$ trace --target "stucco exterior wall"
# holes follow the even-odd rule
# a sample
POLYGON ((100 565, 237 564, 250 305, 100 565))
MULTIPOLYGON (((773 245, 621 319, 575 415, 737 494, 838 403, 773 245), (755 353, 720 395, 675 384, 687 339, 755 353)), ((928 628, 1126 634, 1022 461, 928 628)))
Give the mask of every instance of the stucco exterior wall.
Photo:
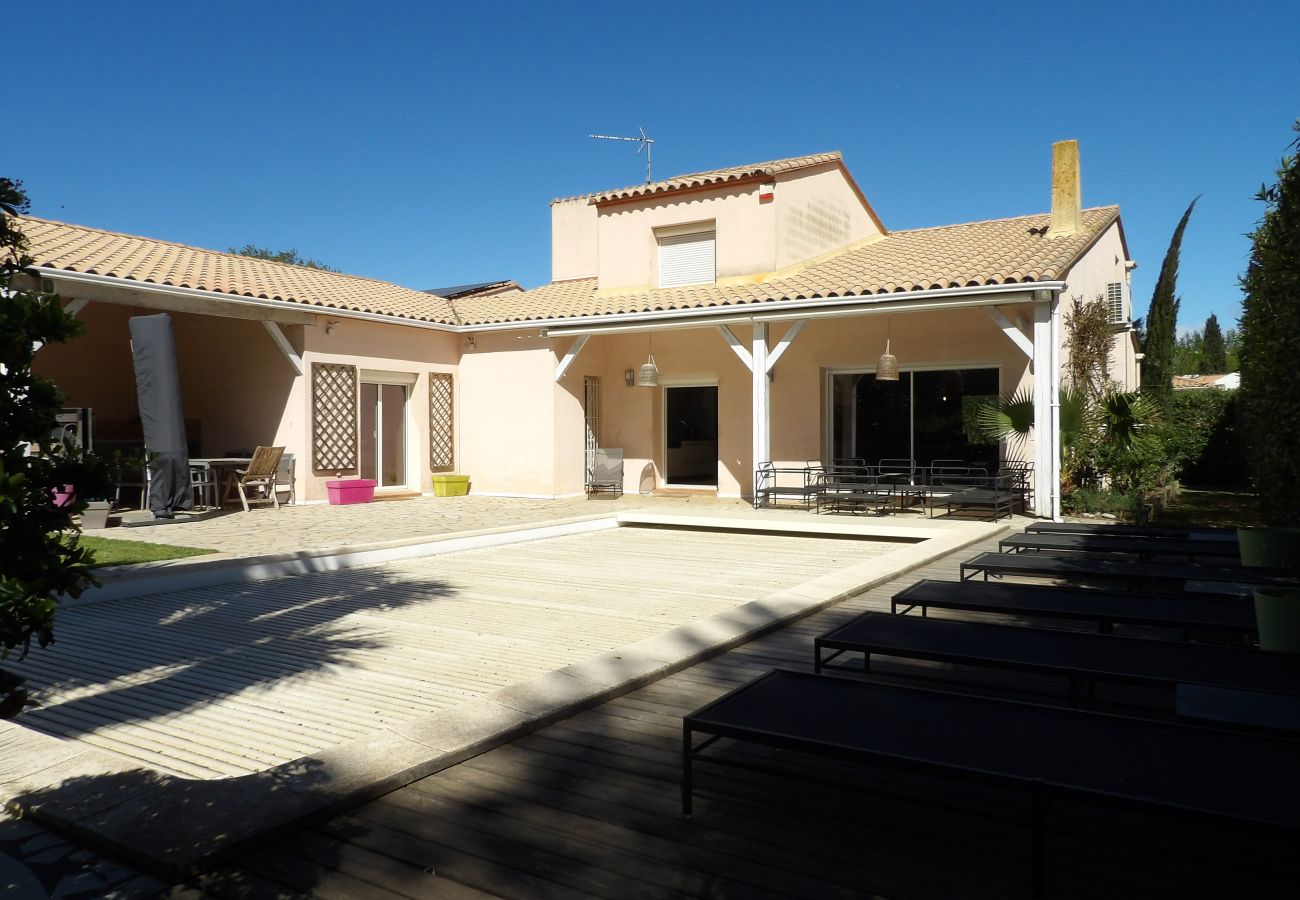
MULTIPOLYGON (((1067 274, 1066 287, 1062 294, 1062 312, 1067 317, 1072 309, 1070 298, 1077 297, 1089 302, 1106 295, 1108 283, 1123 282, 1129 295, 1130 273, 1126 266, 1126 256, 1118 224, 1112 224, 1067 274)), ((1139 386, 1138 365, 1130 336, 1131 325, 1114 334, 1109 363, 1109 374, 1112 381, 1122 390, 1135 390, 1139 386)), ((1061 328, 1061 357, 1063 368, 1068 365, 1066 328, 1061 328)), ((1131 298, 1127 312, 1130 323, 1133 316, 1131 298)))
MULTIPOLYGON (((558 493, 555 442, 557 415, 555 372, 558 357, 549 340, 538 337, 535 332, 500 332, 475 335, 473 345, 461 337, 463 349, 459 367, 460 472, 471 477, 471 492, 552 498, 558 493)), ((580 427, 577 436, 576 465, 582 466, 580 427)))
POLYGON ((598 286, 600 290, 657 287, 657 242, 654 229, 696 223, 711 223, 716 230, 716 273, 718 278, 771 271, 775 263, 774 224, 774 204, 759 202, 757 183, 721 187, 711 190, 668 195, 661 199, 611 204, 598 209, 598 286))
POLYGON ((357 477, 357 470, 327 470, 318 468, 310 456, 311 418, 310 380, 312 362, 351 364, 364 371, 396 373, 416 377, 407 392, 406 491, 430 491, 432 487, 429 459, 429 372, 457 373, 458 356, 463 339, 445 332, 348 319, 338 322, 332 335, 323 327, 302 327, 304 374, 298 381, 285 417, 287 428, 303 451, 298 458, 308 463, 298 465, 299 497, 308 500, 321 500, 327 497, 325 482, 338 477, 357 477))
POLYGON ((774 200, 777 216, 775 241, 776 247, 774 268, 779 269, 816 257, 880 233, 879 228, 848 181, 842 168, 835 163, 786 174, 778 178, 774 200))
POLYGON ((597 209, 585 199, 557 200, 551 204, 552 228, 552 281, 559 281, 595 277, 597 273, 597 209))
MULTIPOLYGON (((301 425, 287 412, 295 386, 295 373, 259 322, 171 312, 185 419, 200 425, 197 438, 202 456, 217 456, 258 446, 285 443, 301 425)), ((86 334, 67 344, 44 347, 37 356, 36 371, 53 379, 68 396, 67 405, 93 407, 95 418, 105 434, 139 418, 128 320, 133 316, 158 314, 155 310, 92 302, 77 314, 86 324, 86 334)), ((301 348, 301 325, 288 330, 290 342, 301 348)))
MULTIPOLYGON (((771 386, 772 454, 777 464, 794 465, 826 458, 825 390, 828 372, 874 370, 888 331, 902 368, 999 368, 1003 394, 1032 381, 1028 359, 979 308, 892 316, 863 316, 811 321, 778 363, 771 386)), ((602 382, 601 445, 625 450, 625 491, 650 491, 664 484, 664 387, 694 384, 717 384, 719 409, 718 488, 719 496, 748 496, 753 489, 751 373, 713 327, 655 332, 652 348, 662 384, 659 388, 626 387, 623 372, 644 362, 650 345, 646 334, 593 336, 565 377, 580 409, 583 376, 598 376, 602 382)), ((579 419, 557 428, 554 441, 557 462, 582 459, 582 431, 579 419)), ((1003 307, 1008 316, 1032 322, 1032 311, 1027 303, 1003 307)), ((771 325, 768 344, 774 347, 789 325, 771 325)), ((1008 447, 1011 458, 1030 458, 1031 445, 1008 447)), ((733 330, 746 346, 752 339, 750 326, 738 325, 733 330)))
MULTIPOLYGON (((716 275, 717 279, 758 277, 879 233, 879 229, 837 163, 776 175, 772 201, 760 200, 762 182, 752 181, 704 190, 673 192, 661 197, 607 204, 596 209, 596 269, 601 290, 657 287, 658 248, 654 229, 699 223, 712 223, 716 234, 716 275)), ((558 203, 553 206, 553 262, 562 262, 566 277, 578 277, 587 249, 588 233, 579 227, 580 212, 558 203)))
MULTIPOLYGON (((245 453, 260 445, 283 446, 296 457, 296 498, 306 501, 326 499, 326 479, 356 476, 356 470, 318 470, 311 458, 311 414, 310 375, 312 362, 346 363, 359 369, 412 374, 416 381, 408 388, 406 457, 407 490, 430 491, 428 372, 456 372, 460 338, 442 332, 351 320, 339 321, 332 336, 319 326, 283 326, 287 339, 303 359, 305 375, 299 377, 259 321, 171 312, 185 419, 199 423, 199 453, 210 458, 245 453)), ((93 302, 80 311, 88 333, 69 344, 44 347, 37 358, 37 370, 51 378, 68 394, 68 405, 92 407, 103 432, 139 427, 128 318, 157 311, 93 302)))

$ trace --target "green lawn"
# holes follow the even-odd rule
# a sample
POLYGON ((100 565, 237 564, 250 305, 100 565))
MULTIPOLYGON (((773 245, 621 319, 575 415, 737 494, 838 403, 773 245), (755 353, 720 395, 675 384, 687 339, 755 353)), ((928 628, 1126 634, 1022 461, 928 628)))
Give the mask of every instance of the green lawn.
POLYGON ((175 559, 207 554, 215 552, 211 549, 177 546, 130 540, 116 540, 83 534, 79 543, 93 553, 95 566, 101 567, 175 559))
POLYGON ((1263 525, 1258 512, 1256 495, 1242 489, 1213 489, 1205 490, 1183 487, 1175 500, 1159 517, 1155 524, 1161 526, 1206 527, 1258 527, 1263 525))

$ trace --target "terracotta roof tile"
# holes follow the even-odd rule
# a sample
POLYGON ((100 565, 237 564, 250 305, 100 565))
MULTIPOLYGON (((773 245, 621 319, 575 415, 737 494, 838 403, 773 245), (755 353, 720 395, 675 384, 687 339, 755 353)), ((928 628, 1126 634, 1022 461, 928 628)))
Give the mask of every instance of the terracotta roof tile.
POLYGON ((30 244, 29 252, 40 268, 116 277, 126 280, 277 301, 303 306, 356 311, 436 323, 456 324, 455 312, 450 302, 441 297, 372 279, 224 253, 168 242, 24 216, 19 219, 30 244))
POLYGON ((624 313, 693 309, 860 295, 914 293, 934 289, 1040 282, 1060 279, 1098 236, 1118 218, 1118 206, 1083 210, 1083 230, 1077 235, 1048 238, 1044 235, 1051 218, 1047 214, 894 232, 870 244, 841 252, 788 276, 753 284, 725 285, 711 284, 634 292, 618 295, 597 293, 595 278, 552 283, 524 293, 482 300, 468 299, 455 305, 464 324, 491 324, 624 313))
POLYGON ((586 199, 594 203, 650 195, 690 187, 713 185, 760 175, 772 175, 841 160, 841 153, 837 151, 807 155, 681 175, 656 182, 636 185, 567 198, 562 198, 556 201, 586 199))

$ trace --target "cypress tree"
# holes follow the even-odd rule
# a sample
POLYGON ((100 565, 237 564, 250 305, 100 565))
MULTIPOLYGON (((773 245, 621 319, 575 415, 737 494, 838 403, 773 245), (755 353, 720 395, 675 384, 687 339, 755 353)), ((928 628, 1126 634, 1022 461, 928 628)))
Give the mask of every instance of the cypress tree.
MULTIPOLYGON (((1293 154, 1283 158, 1276 183, 1261 189, 1256 198, 1266 204, 1266 211, 1251 236, 1253 245, 1247 270, 1241 282, 1245 293, 1242 320, 1241 397, 1252 476, 1265 520, 1276 525, 1300 525, 1300 370, 1296 365, 1300 357, 1300 161, 1295 154, 1300 138, 1287 147, 1293 154)), ((1294 128, 1300 133, 1300 120, 1294 128)))
POLYGON ((1227 373, 1227 360, 1226 347, 1216 315, 1212 313, 1206 321, 1203 334, 1202 354, 1200 362, 1201 374, 1216 373, 1227 373))
POLYGON ((1146 318, 1146 337, 1143 348, 1144 354, 1142 377, 1143 392, 1153 399, 1161 408, 1165 406, 1172 391, 1173 361, 1175 348, 1179 300, 1176 295, 1176 284, 1182 238, 1189 219, 1198 197, 1193 199, 1177 225, 1168 248, 1154 289, 1149 312, 1146 318))

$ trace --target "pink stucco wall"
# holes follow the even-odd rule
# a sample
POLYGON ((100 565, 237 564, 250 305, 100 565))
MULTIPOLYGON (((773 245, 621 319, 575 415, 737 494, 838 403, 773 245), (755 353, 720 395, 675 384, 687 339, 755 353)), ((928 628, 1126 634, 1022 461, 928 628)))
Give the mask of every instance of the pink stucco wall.
MULTIPOLYGON (((310 445, 311 402, 309 383, 312 362, 343 363, 356 366, 363 372, 386 373, 416 378, 407 391, 407 435, 406 452, 407 490, 429 491, 432 487, 429 459, 429 372, 457 372, 458 355, 463 338, 441 331, 347 319, 337 321, 333 335, 321 326, 301 327, 305 343, 303 347, 304 376, 298 379, 292 396, 285 410, 285 431, 295 444, 308 449, 310 445)), ((300 486, 306 499, 324 499, 326 495, 325 480, 354 476, 355 470, 336 471, 316 468, 314 461, 309 465, 299 467, 300 486)), ((310 453, 305 451, 300 458, 309 459, 310 453)))
MULTIPOLYGON (((874 370, 888 330, 901 367, 998 367, 1003 392, 1013 390, 1030 377, 1028 359, 979 308, 892 316, 863 316, 811 321, 777 365, 771 388, 773 458, 780 463, 795 464, 826 458, 824 394, 829 370, 874 370)), ((650 347, 647 334, 593 336, 565 376, 579 408, 583 375, 602 379, 601 444, 625 449, 625 491, 652 489, 664 483, 663 388, 626 387, 623 372, 644 362, 650 347)), ((750 493, 753 474, 751 423, 752 383, 750 372, 712 327, 656 332, 652 347, 662 385, 714 383, 718 386, 719 408, 718 493, 723 496, 742 496, 750 493)), ((574 415, 552 435, 557 460, 582 460, 581 418, 574 415)), ((1009 316, 1032 321, 1032 309, 1023 304, 1004 307, 1009 316)), ((769 342, 773 347, 789 326, 775 323, 770 329, 769 342)), ((733 328, 743 344, 752 339, 748 325, 733 328)), ((562 351, 571 339, 556 340, 562 351)), ((556 486, 568 489, 567 478, 556 486)))
MULTIPOLYGON (((1126 255, 1118 224, 1112 224, 1067 274, 1062 306, 1063 315, 1068 315, 1072 306, 1068 298, 1078 297, 1087 301, 1106 296, 1107 286, 1113 282, 1130 283, 1130 274, 1125 267, 1126 255)), ((1123 329, 1115 333, 1110 358, 1110 378, 1121 390, 1135 390, 1139 385, 1138 363, 1129 329, 1123 329)), ((1064 365, 1068 363, 1066 356, 1066 329, 1062 327, 1061 359, 1064 365)), ((1130 309, 1130 318, 1144 313, 1130 309)))
MULTIPOLYGON (((408 397, 407 487, 427 491, 431 486, 428 458, 428 371, 456 371, 459 338, 429 330, 351 320, 340 321, 331 336, 320 326, 285 326, 285 334, 304 362, 304 376, 298 376, 259 321, 171 312, 186 421, 198 422, 202 456, 222 456, 264 445, 281 445, 296 456, 297 497, 301 500, 324 500, 324 481, 339 473, 314 469, 311 458, 309 377, 312 361, 343 362, 364 369, 413 374, 416 378, 408 397)), ((85 335, 66 345, 43 347, 37 358, 37 371, 53 379, 68 394, 68 405, 92 407, 105 433, 131 426, 138 416, 127 319, 157 311, 93 302, 78 313, 88 328, 85 335)))
POLYGON ((592 205, 585 199, 555 201, 552 205, 552 276, 555 281, 597 276, 602 291, 657 287, 657 228, 702 223, 716 228, 716 273, 718 280, 766 275, 879 233, 879 228, 837 162, 776 175, 772 200, 760 200, 761 181, 750 181, 703 190, 676 191, 662 196, 592 205))

